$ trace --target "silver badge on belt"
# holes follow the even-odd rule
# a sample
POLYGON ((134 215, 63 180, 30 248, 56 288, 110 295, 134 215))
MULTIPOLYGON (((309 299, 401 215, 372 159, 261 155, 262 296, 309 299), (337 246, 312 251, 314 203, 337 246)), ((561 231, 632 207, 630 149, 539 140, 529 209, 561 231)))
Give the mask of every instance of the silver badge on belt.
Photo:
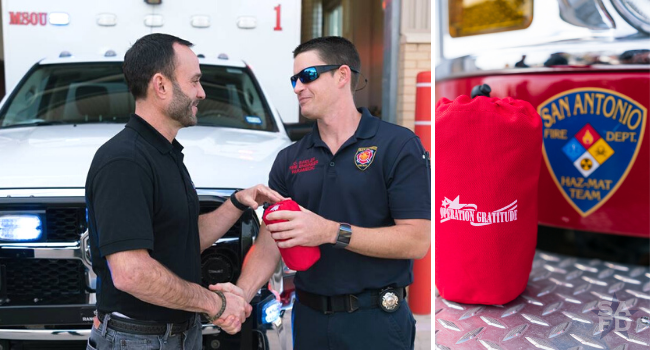
POLYGON ((389 290, 382 291, 379 296, 379 301, 381 309, 387 312, 394 312, 398 310, 399 306, 399 299, 397 295, 392 290, 388 289, 389 290))

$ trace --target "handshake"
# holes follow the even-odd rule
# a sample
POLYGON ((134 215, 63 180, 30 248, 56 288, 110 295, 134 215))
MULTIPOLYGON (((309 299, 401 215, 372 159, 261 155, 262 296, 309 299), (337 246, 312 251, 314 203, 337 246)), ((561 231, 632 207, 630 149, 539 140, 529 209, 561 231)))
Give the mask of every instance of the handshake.
POLYGON ((208 314, 204 314, 208 320, 229 334, 235 334, 241 330, 241 326, 250 315, 252 310, 251 305, 246 301, 246 297, 242 289, 231 283, 222 283, 208 286, 213 293, 213 299, 214 311, 208 314))

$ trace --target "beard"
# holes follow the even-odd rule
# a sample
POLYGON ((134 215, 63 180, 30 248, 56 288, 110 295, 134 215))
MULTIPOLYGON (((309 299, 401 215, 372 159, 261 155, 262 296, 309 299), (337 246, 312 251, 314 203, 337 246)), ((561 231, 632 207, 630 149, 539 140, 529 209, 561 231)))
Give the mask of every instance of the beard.
POLYGON ((172 119, 177 121, 184 127, 193 126, 197 124, 197 117, 193 114, 192 107, 198 105, 198 101, 193 100, 185 94, 183 92, 177 82, 173 82, 173 97, 167 109, 167 113, 172 119))

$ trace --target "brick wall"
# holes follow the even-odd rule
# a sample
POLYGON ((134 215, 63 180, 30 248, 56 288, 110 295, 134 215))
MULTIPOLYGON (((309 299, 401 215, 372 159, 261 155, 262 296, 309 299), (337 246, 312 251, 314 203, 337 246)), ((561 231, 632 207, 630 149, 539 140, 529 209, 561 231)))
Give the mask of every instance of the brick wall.
POLYGON ((412 130, 414 129, 415 113, 416 77, 419 72, 432 70, 431 61, 431 43, 403 43, 400 45, 397 106, 397 124, 404 126, 412 130))

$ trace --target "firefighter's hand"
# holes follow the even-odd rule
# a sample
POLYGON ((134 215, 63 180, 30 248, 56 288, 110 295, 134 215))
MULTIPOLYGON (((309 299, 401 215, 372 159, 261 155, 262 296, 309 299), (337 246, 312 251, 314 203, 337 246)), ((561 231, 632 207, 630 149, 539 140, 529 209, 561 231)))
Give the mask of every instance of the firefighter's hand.
POLYGON ((246 189, 240 191, 235 194, 238 201, 243 204, 250 207, 255 210, 261 205, 266 202, 271 203, 275 203, 286 199, 277 192, 262 184, 255 185, 257 186, 246 189))
POLYGON ((317 246, 327 243, 335 243, 340 223, 328 220, 316 214, 301 206, 301 211, 293 211, 283 210, 267 214, 267 220, 271 221, 280 220, 285 220, 287 221, 266 225, 272 236, 276 241, 279 248, 289 248, 295 246, 317 246))
POLYGON ((241 325, 245 322, 246 318, 250 315, 252 308, 244 299, 240 294, 244 293, 237 287, 229 283, 209 286, 211 290, 221 290, 226 298, 226 309, 219 319, 215 320, 214 324, 218 326, 229 334, 235 334, 241 330, 241 325))

